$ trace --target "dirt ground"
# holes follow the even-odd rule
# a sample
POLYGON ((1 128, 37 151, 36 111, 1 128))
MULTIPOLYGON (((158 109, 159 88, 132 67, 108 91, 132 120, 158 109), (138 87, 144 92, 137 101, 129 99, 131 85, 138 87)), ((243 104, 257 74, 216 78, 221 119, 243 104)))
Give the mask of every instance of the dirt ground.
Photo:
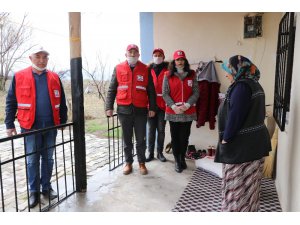
MULTIPOLYGON (((86 131, 87 133, 91 133, 99 137, 104 137, 107 129, 107 119, 105 115, 104 106, 104 105, 103 101, 98 98, 97 93, 90 93, 88 94, 84 94, 84 103, 86 131), (89 126, 93 126, 90 130, 89 126), (99 130, 96 128, 99 127, 99 130)), ((63 81, 63 84, 66 96, 68 109, 69 109, 68 116, 68 121, 72 121, 72 114, 71 105, 70 105, 72 101, 71 96, 71 88, 70 81, 63 81)), ((6 92, 0 92, 0 124, 4 123, 5 116, 5 112, 6 92)), ((84 85, 84 91, 86 85, 84 85)))

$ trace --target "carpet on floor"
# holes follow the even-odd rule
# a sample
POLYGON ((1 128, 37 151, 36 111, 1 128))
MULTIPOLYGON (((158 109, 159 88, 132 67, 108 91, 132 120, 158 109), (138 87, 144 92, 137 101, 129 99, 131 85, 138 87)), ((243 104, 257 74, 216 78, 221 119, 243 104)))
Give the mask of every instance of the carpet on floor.
MULTIPOLYGON (((204 170, 197 168, 192 176, 190 181, 172 210, 174 212, 221 212, 221 181, 222 179, 204 170)), ((260 205, 260 212, 280 212, 282 211, 277 194, 275 186, 274 180, 267 178, 263 178, 261 186, 260 205)))

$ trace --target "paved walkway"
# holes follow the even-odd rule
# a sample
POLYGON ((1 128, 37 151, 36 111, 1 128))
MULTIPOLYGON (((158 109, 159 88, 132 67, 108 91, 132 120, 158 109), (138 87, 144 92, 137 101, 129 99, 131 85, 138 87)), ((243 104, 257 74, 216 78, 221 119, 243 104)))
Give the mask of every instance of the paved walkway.
MULTIPOLYGON (((18 205, 18 211, 28 211, 27 195, 26 172, 23 138, 14 141, 13 143, 15 151, 12 153, 12 142, 0 143, 0 161, 3 165, 1 167, 0 181, 3 181, 0 184, 3 188, 5 211, 16 211, 16 205, 18 205), (10 161, 12 158, 21 157, 14 161, 10 161), (14 174, 14 168, 15 170, 15 177, 14 174), (15 195, 17 198, 17 203, 16 200, 15 195)), ((94 175, 98 169, 108 164, 108 139, 100 139, 91 134, 85 134, 86 146, 86 169, 88 178, 94 175)), ((57 169, 57 179, 72 175, 74 170, 74 153, 70 151, 70 143, 68 143, 63 145, 56 147, 55 162, 52 179, 52 184, 54 184, 56 180, 56 167, 57 169)), ((5 125, 0 125, 0 139, 6 137, 5 125)), ((64 141, 70 140, 70 134, 67 128, 64 131, 64 141)), ((57 144, 62 143, 62 135, 61 131, 58 131, 57 140, 57 144)), ((2 211, 2 198, 0 192, 0 211, 2 211)), ((74 142, 72 142, 72 148, 74 148, 74 142)), ((19 126, 17 130, 19 133, 19 126)))

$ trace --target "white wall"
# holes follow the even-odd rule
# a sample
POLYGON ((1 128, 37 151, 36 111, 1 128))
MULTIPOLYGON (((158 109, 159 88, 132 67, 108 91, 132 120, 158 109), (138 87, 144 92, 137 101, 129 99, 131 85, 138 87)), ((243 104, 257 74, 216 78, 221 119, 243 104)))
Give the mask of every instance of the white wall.
MULTIPOLYGON (((257 65, 261 72, 261 77, 260 81, 266 93, 266 104, 273 104, 275 70, 278 27, 282 13, 263 13, 263 36, 258 38, 243 39, 243 32, 244 16, 248 13, 154 13, 154 47, 159 47, 164 49, 167 60, 171 60, 174 51, 178 49, 184 50, 190 63, 194 69, 200 61, 208 61, 216 59, 221 60, 227 59, 231 56, 238 54, 248 57, 257 65)), ((217 130, 210 131, 207 122, 205 127, 197 128, 193 122, 190 143, 195 144, 197 148, 206 148, 210 145, 215 145, 217 141, 217 130)), ((225 92, 229 85, 228 80, 224 77, 224 73, 220 67, 220 63, 215 64, 221 83, 221 92, 225 92)))
POLYGON ((277 156, 277 171, 276 184, 279 197, 282 207, 284 211, 300 211, 300 137, 300 121, 299 117, 300 111, 300 92, 297 90, 300 86, 300 64, 298 63, 300 60, 300 24, 299 20, 300 16, 300 13, 297 13, 298 21, 298 25, 296 31, 295 45, 294 54, 294 63, 291 92, 290 109, 289 118, 289 122, 284 132, 279 132, 277 156))

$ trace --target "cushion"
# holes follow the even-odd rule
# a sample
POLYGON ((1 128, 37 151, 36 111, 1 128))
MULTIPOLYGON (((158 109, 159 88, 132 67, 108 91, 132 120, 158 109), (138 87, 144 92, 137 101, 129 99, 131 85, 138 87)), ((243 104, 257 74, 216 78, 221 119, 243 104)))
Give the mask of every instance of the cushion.
POLYGON ((220 178, 222 178, 223 177, 222 172, 222 163, 215 163, 214 161, 214 157, 206 156, 206 157, 199 159, 195 160, 196 167, 199 168, 200 168, 220 178))

